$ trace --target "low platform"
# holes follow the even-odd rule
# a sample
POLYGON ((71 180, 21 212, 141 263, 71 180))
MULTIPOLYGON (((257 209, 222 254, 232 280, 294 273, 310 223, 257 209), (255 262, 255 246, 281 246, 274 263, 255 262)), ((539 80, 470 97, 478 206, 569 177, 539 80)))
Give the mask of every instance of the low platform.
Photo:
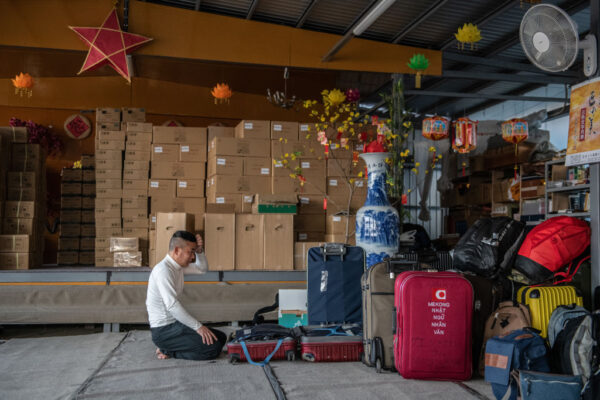
POLYGON ((311 363, 303 361, 277 361, 270 364, 271 368, 263 368, 242 363, 231 365, 224 354, 215 361, 157 360, 154 355, 154 348, 148 331, 133 331, 126 333, 95 334, 76 336, 10 340, 0 345, 4 363, 0 363, 0 389, 6 398, 15 399, 86 398, 137 399, 147 400, 168 398, 235 399, 350 399, 433 399, 460 400, 469 399, 490 400, 494 398, 488 384, 479 379, 460 383, 429 381, 405 380, 396 373, 386 372, 380 374, 358 362, 344 363, 311 363))

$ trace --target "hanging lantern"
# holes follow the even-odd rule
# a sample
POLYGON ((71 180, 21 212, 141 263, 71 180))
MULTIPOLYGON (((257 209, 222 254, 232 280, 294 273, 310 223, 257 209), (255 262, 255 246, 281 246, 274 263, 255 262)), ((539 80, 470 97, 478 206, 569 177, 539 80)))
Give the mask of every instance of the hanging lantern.
POLYGON ((222 103, 226 102, 229 103, 229 99, 231 98, 233 93, 229 86, 227 84, 223 83, 219 84, 219 83, 211 90, 211 94, 212 94, 214 98, 215 104, 222 103))
POLYGON ((502 138, 507 142, 515 144, 515 162, 514 171, 515 179, 517 179, 517 173, 518 167, 517 163, 518 159, 518 143, 522 142, 528 138, 528 124, 526 120, 514 118, 501 123, 502 133, 502 138))
POLYGON ((429 65, 429 61, 424 54, 417 53, 413 55, 407 64, 412 70, 416 71, 415 86, 417 88, 421 88, 421 76, 423 71, 427 69, 429 65))
POLYGON ((477 121, 473 121, 466 117, 462 117, 453 122, 455 128, 454 132, 454 136, 452 140, 452 148, 459 153, 463 154, 468 153, 476 148, 476 141, 477 121))
POLYGON ((32 87, 34 86, 34 82, 33 78, 30 74, 26 73, 21 73, 18 75, 16 75, 14 79, 11 79, 13 84, 15 88, 15 94, 19 94, 22 98, 26 94, 28 98, 32 96, 32 87))
POLYGON ((471 50, 474 50, 475 44, 481 40, 481 33, 477 26, 471 23, 465 23, 462 27, 458 28, 458 32, 454 34, 458 42, 458 46, 460 50, 464 50, 464 44, 471 44, 471 50))
POLYGON ((436 141, 448 138, 449 134, 449 121, 447 118, 436 116, 432 116, 434 117, 424 118, 422 126, 422 136, 428 139, 436 141))

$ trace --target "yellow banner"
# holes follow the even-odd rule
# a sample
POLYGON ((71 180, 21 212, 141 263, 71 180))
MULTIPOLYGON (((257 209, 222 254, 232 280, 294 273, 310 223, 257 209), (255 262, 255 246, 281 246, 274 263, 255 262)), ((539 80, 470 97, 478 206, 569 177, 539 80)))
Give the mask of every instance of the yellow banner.
POLYGON ((572 87, 570 101, 569 126, 566 165, 569 166, 600 162, 600 78, 595 78, 572 87))

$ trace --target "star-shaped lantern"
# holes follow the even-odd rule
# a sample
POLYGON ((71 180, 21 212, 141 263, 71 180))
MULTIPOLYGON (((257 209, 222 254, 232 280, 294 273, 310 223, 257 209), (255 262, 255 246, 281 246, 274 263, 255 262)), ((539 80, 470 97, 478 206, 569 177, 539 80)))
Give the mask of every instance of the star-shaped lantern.
POLYGON ((152 40, 152 38, 148 38, 143 36, 122 31, 118 19, 117 10, 113 8, 106 18, 101 27, 69 27, 85 42, 89 49, 84 63, 78 74, 88 70, 93 70, 109 63, 115 70, 129 82, 131 83, 130 72, 126 56, 142 45, 152 40))

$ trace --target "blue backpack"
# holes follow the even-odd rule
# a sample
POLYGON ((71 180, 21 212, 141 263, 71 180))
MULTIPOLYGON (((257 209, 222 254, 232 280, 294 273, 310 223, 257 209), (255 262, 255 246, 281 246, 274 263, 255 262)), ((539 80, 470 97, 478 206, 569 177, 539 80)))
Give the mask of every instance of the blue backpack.
POLYGON ((518 370, 544 372, 550 372, 547 356, 547 348, 544 339, 533 330, 515 330, 504 336, 497 336, 487 340, 485 358, 485 380, 491 384, 493 392, 498 400, 516 400, 519 393, 519 384, 511 374, 511 370, 518 370))

